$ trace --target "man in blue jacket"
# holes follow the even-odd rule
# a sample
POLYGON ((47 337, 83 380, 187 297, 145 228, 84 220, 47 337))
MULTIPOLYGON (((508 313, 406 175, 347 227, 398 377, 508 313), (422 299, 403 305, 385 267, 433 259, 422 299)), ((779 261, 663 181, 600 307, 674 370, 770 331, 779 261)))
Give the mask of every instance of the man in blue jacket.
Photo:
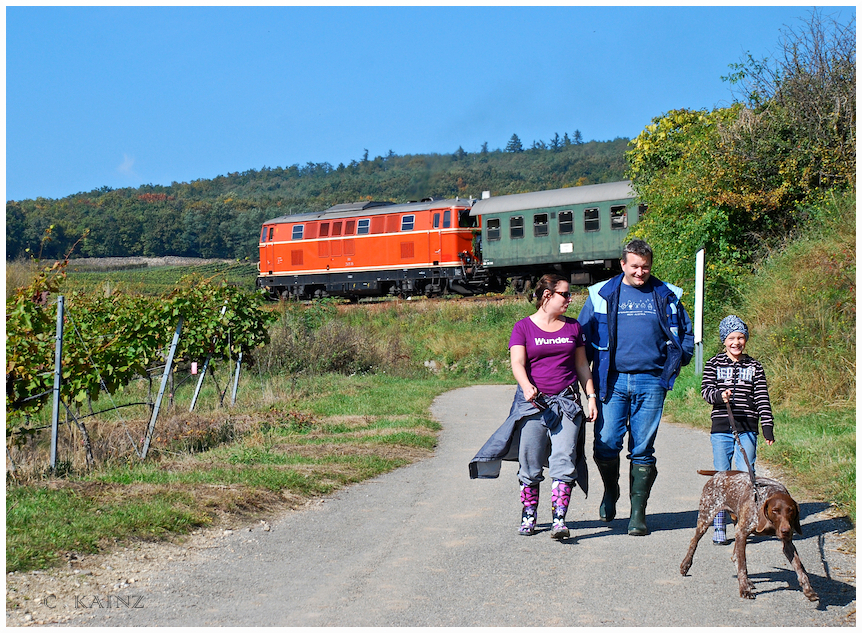
POLYGON ((604 493, 599 512, 601 520, 610 522, 614 519, 619 495, 620 454, 625 434, 629 431, 630 489, 631 510, 628 534, 637 536, 649 534, 645 514, 647 501, 657 474, 654 446, 666 394, 670 390, 682 366, 690 362, 694 348, 691 322, 681 302, 682 289, 651 276, 652 250, 644 240, 634 239, 624 247, 621 262, 622 274, 607 281, 590 286, 588 298, 578 317, 588 340, 587 355, 592 364, 593 379, 598 391, 598 417, 595 423, 594 457, 604 484, 604 493))

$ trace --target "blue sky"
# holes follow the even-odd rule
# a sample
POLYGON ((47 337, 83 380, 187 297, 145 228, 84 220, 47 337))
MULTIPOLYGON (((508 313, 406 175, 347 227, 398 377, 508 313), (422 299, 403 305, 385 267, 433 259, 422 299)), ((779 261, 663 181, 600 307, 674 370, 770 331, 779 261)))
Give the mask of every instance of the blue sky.
MULTIPOLYGON (((801 27, 810 6, 775 7, 254 7, 6 7, 6 199, 57 198, 107 185, 114 188, 207 179, 230 172, 312 162, 338 164, 386 154, 452 153, 460 147, 475 153, 485 141, 491 149, 502 148, 515 132, 525 145, 579 129, 585 141, 635 137, 653 118, 675 108, 713 109, 731 103, 730 86, 720 78, 749 51, 758 58, 776 53, 781 27, 801 27)), ((820 8, 845 24, 855 13, 855 6, 820 8)))

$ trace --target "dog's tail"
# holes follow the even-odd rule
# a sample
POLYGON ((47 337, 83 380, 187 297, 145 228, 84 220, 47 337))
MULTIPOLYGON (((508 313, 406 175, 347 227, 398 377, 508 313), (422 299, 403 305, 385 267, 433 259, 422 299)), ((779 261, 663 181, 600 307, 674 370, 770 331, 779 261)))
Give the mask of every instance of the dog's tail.
POLYGON ((709 476, 713 476, 719 472, 723 472, 729 475, 742 474, 743 471, 732 470, 728 471, 704 470, 698 470, 697 473, 702 475, 709 476))

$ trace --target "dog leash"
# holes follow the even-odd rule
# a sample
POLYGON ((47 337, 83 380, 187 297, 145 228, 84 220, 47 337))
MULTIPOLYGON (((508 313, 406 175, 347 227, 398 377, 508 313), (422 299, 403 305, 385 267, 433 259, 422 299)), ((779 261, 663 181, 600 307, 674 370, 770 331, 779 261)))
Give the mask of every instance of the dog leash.
POLYGON ((758 496, 757 492, 756 479, 755 474, 744 447, 741 442, 735 420, 731 410, 730 402, 729 401, 725 403, 730 423, 736 442, 738 445, 748 469, 756 501, 758 496))

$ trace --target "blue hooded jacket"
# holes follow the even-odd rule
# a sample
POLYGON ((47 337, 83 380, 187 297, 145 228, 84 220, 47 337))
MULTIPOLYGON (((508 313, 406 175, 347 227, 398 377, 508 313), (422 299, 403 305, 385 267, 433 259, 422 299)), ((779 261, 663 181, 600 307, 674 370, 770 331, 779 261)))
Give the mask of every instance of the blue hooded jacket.
MULTIPOLYGON (((592 364, 593 379, 598 388, 599 398, 605 403, 609 401, 608 375, 614 364, 613 359, 616 349, 617 317, 621 285, 624 275, 620 274, 612 279, 589 286, 589 296, 578 317, 588 341, 586 348, 587 358, 592 364)), ((694 345, 692 324, 681 302, 682 289, 650 276, 646 283, 652 290, 661 328, 667 339, 667 358, 661 374, 661 384, 666 390, 671 390, 682 366, 689 364, 694 352, 694 345)))

